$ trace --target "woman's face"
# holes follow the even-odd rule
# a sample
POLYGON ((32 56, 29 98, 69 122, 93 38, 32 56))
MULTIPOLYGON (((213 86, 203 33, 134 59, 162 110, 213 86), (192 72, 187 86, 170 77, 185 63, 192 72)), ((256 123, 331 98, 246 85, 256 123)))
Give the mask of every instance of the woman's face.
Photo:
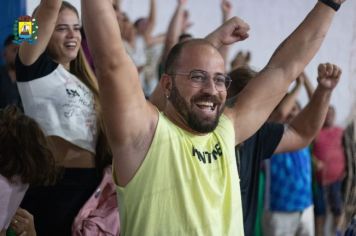
POLYGON ((79 18, 73 10, 67 8, 62 10, 59 14, 54 31, 48 45, 48 48, 50 55, 54 60, 68 68, 69 68, 69 63, 77 57, 78 52, 81 45, 81 39, 79 18))

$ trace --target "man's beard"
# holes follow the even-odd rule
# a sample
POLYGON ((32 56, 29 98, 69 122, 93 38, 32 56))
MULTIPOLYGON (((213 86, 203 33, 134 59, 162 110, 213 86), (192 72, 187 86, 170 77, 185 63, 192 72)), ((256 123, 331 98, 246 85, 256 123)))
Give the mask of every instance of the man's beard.
MULTIPOLYGON (((213 120, 208 120, 200 118, 198 114, 193 112, 192 111, 187 103, 180 94, 177 88, 173 82, 172 90, 169 99, 172 104, 178 112, 186 121, 191 129, 200 133, 208 133, 213 131, 217 127, 219 120, 224 108, 220 108, 216 113, 216 115, 213 120)), ((216 97, 208 95, 199 95, 192 98, 192 101, 200 101, 198 100, 204 101, 208 100, 209 101, 213 101, 217 102, 218 99, 216 97)), ((215 109, 219 109, 218 105, 215 109)))

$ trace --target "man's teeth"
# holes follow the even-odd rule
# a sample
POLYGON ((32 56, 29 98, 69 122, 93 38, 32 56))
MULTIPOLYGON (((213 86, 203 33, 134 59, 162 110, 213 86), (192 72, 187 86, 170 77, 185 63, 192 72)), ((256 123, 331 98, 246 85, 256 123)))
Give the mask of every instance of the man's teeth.
POLYGON ((215 107, 214 103, 210 102, 198 102, 197 105, 198 106, 201 108, 210 108, 211 112, 212 111, 216 108, 215 107))
POLYGON ((198 103, 197 104, 197 105, 202 106, 213 106, 215 105, 211 102, 200 102, 198 103))

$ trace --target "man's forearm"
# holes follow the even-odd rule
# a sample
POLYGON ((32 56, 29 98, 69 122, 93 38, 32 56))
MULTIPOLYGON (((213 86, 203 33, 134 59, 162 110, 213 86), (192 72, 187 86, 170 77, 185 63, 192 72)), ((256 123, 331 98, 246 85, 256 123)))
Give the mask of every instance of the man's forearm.
POLYGON ((150 36, 152 32, 156 22, 156 0, 150 0, 150 10, 148 20, 148 25, 146 31, 146 35, 149 34, 150 36))
POLYGON ((271 58, 266 68, 267 69, 281 69, 285 75, 283 77, 293 80, 302 72, 304 68, 310 61, 320 47, 330 26, 336 11, 322 3, 318 2, 312 10, 298 27, 277 49, 271 58))
POLYGON ((115 14, 111 4, 109 4, 107 0, 103 1, 99 0, 81 0, 83 23, 89 46, 94 60, 97 69, 100 70, 102 66, 109 66, 114 64, 112 63, 120 64, 116 61, 121 59, 120 58, 111 56, 114 55, 121 55, 125 53, 125 49, 123 45, 120 32, 115 14))

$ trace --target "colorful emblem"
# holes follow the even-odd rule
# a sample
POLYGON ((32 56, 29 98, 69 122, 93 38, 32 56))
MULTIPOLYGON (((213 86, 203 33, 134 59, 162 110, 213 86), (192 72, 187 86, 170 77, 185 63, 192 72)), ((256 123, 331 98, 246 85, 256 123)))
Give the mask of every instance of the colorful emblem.
POLYGON ((21 44, 22 42, 26 41, 31 44, 35 43, 37 39, 38 27, 36 20, 36 19, 29 16, 20 16, 17 20, 16 18, 13 29, 14 38, 13 42, 17 44, 21 44))

